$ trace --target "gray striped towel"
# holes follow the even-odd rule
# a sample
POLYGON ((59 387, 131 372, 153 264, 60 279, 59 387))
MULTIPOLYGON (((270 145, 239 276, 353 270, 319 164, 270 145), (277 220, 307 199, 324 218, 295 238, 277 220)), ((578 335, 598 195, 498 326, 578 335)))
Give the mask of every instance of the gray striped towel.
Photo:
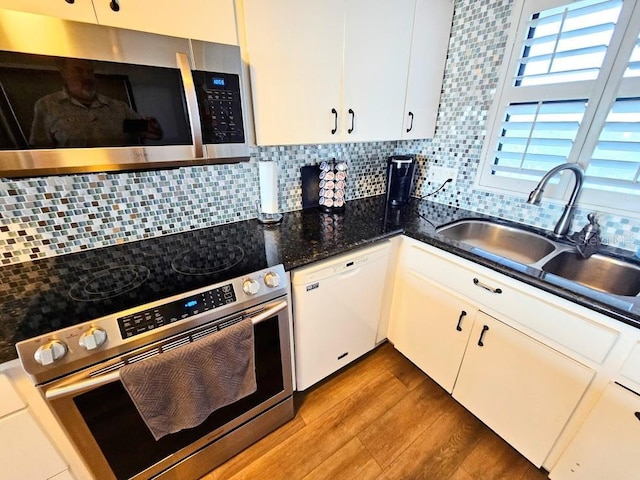
POLYGON ((256 391, 255 360, 253 326, 250 318, 240 322, 192 343, 149 359, 124 366, 120 370, 120 378, 142 417, 156 440, 168 434, 199 425, 215 410, 232 403, 256 391))

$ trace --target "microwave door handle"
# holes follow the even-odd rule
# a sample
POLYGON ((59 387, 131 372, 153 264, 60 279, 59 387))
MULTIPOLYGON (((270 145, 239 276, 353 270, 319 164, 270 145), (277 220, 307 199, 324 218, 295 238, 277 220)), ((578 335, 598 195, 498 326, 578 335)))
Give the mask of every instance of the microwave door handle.
MULTIPOLYGON (((91 390, 99 387, 120 380, 119 370, 114 371, 97 377, 79 381, 72 384, 59 387, 52 388, 46 391, 45 396, 47 400, 52 400, 58 398, 91 390)), ((286 308, 288 304, 286 299, 275 304, 271 307, 250 318, 253 325, 266 320, 286 308)))
POLYGON ((204 158, 203 140, 202 136, 201 123, 195 86, 188 57, 183 53, 176 53, 176 57, 182 80, 185 92, 187 108, 192 135, 192 141, 194 149, 194 158, 204 158))

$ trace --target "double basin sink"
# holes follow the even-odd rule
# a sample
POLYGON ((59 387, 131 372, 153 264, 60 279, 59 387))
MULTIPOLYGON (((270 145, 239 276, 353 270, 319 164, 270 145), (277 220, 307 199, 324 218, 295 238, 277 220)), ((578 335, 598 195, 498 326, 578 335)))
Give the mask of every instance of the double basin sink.
POLYGON ((636 297, 640 292, 640 267, 632 263, 600 253, 596 253, 586 259, 578 254, 574 245, 553 240, 543 235, 516 226, 506 225, 483 219, 469 219, 458 221, 438 228, 437 232, 444 237, 467 244, 477 252, 487 252, 492 255, 535 268, 590 289, 610 295, 626 297, 636 297))

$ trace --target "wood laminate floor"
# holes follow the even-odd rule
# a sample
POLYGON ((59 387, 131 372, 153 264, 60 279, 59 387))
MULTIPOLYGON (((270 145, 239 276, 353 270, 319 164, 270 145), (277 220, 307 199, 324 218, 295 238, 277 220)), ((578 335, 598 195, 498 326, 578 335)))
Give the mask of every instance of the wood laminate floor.
POLYGON ((439 386, 393 348, 391 344, 385 343, 369 354, 312 388, 295 394, 296 414, 292 420, 234 457, 205 476, 200 480, 321 480, 422 480, 544 480, 548 475, 535 467, 459 404, 439 386))

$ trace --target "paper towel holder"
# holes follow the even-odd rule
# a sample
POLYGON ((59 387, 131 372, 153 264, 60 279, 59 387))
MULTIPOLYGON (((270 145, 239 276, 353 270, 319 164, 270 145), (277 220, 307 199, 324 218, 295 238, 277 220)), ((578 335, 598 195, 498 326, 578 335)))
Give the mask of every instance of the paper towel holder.
POLYGON ((280 213, 266 213, 261 211, 260 201, 256 200, 257 218, 258 222, 265 224, 275 224, 280 223, 283 219, 283 215, 280 213))
POLYGON ((260 223, 271 225, 276 224, 282 221, 283 215, 279 213, 278 202, 278 184, 277 179, 278 175, 276 162, 269 162, 261 161, 258 163, 259 171, 260 195, 260 200, 256 201, 257 219, 260 223))

